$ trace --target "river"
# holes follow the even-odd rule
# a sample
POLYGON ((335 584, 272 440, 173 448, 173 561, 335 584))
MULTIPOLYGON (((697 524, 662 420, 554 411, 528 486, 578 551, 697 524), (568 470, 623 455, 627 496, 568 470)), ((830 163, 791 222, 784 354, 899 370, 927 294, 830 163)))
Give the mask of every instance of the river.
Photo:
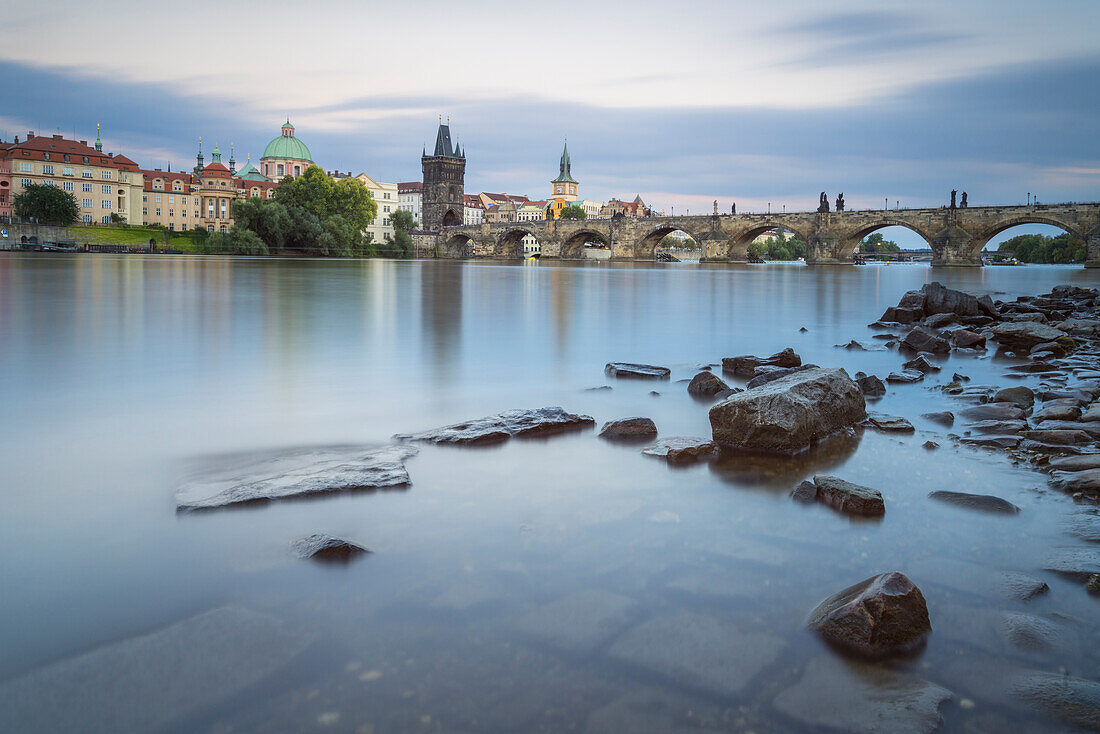
MULTIPOLYGON (((891 387, 876 409, 910 418, 919 429, 912 437, 865 432, 859 441, 789 460, 727 461, 674 469, 629 447, 602 442, 591 431, 476 450, 425 446, 407 464, 412 483, 406 490, 330 497, 203 513, 176 513, 172 493, 195 470, 244 455, 305 447, 388 443, 391 436, 511 409, 559 405, 602 421, 634 415, 651 416, 663 435, 709 435, 707 406, 690 399, 681 381, 723 357, 794 349, 808 362, 884 375, 904 361, 894 350, 850 352, 835 346, 857 338, 872 346, 868 325, 907 291, 930 281, 1006 300, 1064 283, 1097 286, 1097 272, 1058 266, 933 270, 923 265, 851 266, 344 261, 158 256, 2 254, 0 264, 0 688, 39 672, 31 703, 44 709, 60 706, 50 678, 86 652, 110 648, 142 670, 157 649, 123 644, 215 608, 244 609, 283 624, 296 654, 262 664, 263 647, 228 647, 220 695, 192 694, 169 673, 158 688, 183 687, 176 700, 137 722, 156 732, 663 731, 678 727, 761 732, 811 730, 788 706, 802 672, 819 665, 874 689, 874 671, 844 661, 803 627, 804 616, 824 597, 876 573, 898 569, 911 577, 927 598, 934 632, 921 656, 888 668, 937 684, 953 694, 941 707, 944 731, 1058 731, 1061 722, 1020 704, 990 679, 1019 668, 1098 676, 1098 607, 1078 583, 1041 570, 1051 547, 1088 545, 1068 530, 1083 522, 1082 509, 1004 455, 955 446, 920 413, 960 407, 931 387, 950 378, 891 387), (881 522, 862 523, 788 499, 790 488, 819 471, 881 489, 888 509, 881 522), (373 554, 338 569, 300 560, 290 550, 291 541, 319 531, 363 542, 373 554), (981 515, 928 501, 936 488, 996 494, 1022 507, 1018 516, 981 515), (990 594, 982 578, 1000 570, 1027 572, 1049 583, 1050 592, 1026 603, 990 594), (1036 616, 1058 626, 1057 643, 1026 648, 1007 640, 999 621, 1012 613, 1036 616), (609 361, 649 362, 673 369, 667 383, 613 381, 602 373, 609 361), (737 676, 709 651, 746 662, 737 676), (669 629, 691 631, 679 647, 662 639, 669 629)), ((1008 384, 1001 361, 952 355, 943 372, 968 374, 975 384, 1008 384)), ((89 732, 143 705, 121 690, 84 713, 89 732)), ((110 692, 110 684, 91 666, 89 689, 110 692)))

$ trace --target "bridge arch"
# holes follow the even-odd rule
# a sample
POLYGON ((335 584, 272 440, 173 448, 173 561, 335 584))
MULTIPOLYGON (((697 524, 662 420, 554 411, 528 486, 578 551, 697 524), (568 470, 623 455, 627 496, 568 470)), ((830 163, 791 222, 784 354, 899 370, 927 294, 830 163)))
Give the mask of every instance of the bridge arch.
POLYGON ((608 245, 606 236, 594 229, 588 228, 584 228, 568 236, 562 243, 560 253, 560 259, 585 259, 585 253, 584 246, 591 241, 598 241, 608 245))
POLYGON ((881 229, 892 227, 900 227, 913 232, 922 238, 931 249, 933 236, 911 223, 903 220, 887 217, 882 219, 862 226, 844 235, 841 240, 837 256, 839 260, 845 261, 852 258, 860 243, 871 234, 881 229))
POLYGON ((523 259, 524 255, 522 240, 528 234, 538 240, 538 236, 533 229, 516 226, 508 229, 499 236, 494 248, 494 257, 509 259, 523 259))
POLYGON ((702 241, 698 235, 686 227, 684 223, 668 223, 659 225, 639 237, 635 242, 633 248, 633 258, 637 260, 655 260, 657 247, 663 238, 669 234, 678 231, 684 232, 697 242, 702 241))
POLYGON ((445 257, 452 258, 463 258, 470 257, 473 252, 473 241, 471 237, 461 233, 457 233, 448 238, 443 246, 443 253, 445 257))
POLYGON ((1011 228, 1023 225, 1032 225, 1037 224, 1055 227, 1071 235, 1087 245, 1089 238, 1089 233, 1083 230, 1075 223, 1070 223, 1055 217, 1038 213, 1030 213, 1009 218, 977 232, 971 239, 968 253, 971 258, 980 258, 982 252, 991 239, 1011 228))
POLYGON ((455 226, 462 226, 464 222, 462 214, 456 213, 454 209, 448 209, 446 213, 443 215, 442 226, 446 227, 455 226))
POLYGON ((801 227, 792 226, 784 221, 769 219, 762 222, 751 225, 736 232, 728 238, 727 253, 727 259, 734 261, 744 261, 748 259, 748 248, 757 237, 771 230, 783 230, 791 233, 800 240, 809 246, 808 233, 804 232, 801 227))

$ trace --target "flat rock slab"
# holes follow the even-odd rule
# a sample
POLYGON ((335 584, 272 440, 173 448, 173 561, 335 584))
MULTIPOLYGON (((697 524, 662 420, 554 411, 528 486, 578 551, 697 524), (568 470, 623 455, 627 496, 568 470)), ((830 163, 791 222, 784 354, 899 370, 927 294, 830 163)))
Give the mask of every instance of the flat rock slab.
POLYGON ((355 543, 336 537, 323 534, 313 534, 295 542, 293 546, 299 557, 311 559, 325 563, 347 563, 356 557, 371 553, 367 549, 355 543))
POLYGON ((921 417, 925 419, 943 426, 948 427, 952 426, 955 418, 953 413, 949 411, 939 411, 922 414, 921 417))
POLYGON ((283 668, 306 647, 306 639, 289 631, 280 620, 241 608, 225 607, 203 613, 152 633, 134 637, 34 671, 0 685, 0 732, 79 732, 87 734, 158 731, 227 700, 283 668))
POLYGON ((411 483, 404 462, 418 452, 415 448, 406 446, 387 446, 379 448, 342 448, 308 449, 267 457, 191 480, 177 489, 175 497, 178 511, 205 510, 234 505, 268 502, 274 500, 350 491, 364 491, 405 487, 411 483))
POLYGON ((881 493, 871 488, 849 482, 836 477, 825 475, 817 475, 812 479, 817 489, 817 500, 844 514, 872 517, 882 517, 886 511, 881 493))
POLYGON ((947 689, 916 677, 897 673, 882 667, 843 661, 832 657, 812 659, 806 666, 798 683, 780 693, 774 700, 775 707, 784 714, 815 730, 823 726, 840 731, 870 734, 927 734, 936 730, 942 722, 939 706, 954 697, 947 689))
POLYGON ((558 406, 537 409, 504 411, 498 414, 414 434, 399 434, 395 436, 396 440, 429 442, 434 444, 481 445, 500 443, 514 437, 530 437, 550 435, 583 429, 596 424, 591 416, 570 413, 558 406))
POLYGON ((1051 460, 1048 465, 1049 469, 1068 472, 1075 472, 1095 469, 1100 471, 1100 453, 1065 457, 1051 460))
POLYGON ((742 692, 750 681, 766 668, 774 664, 785 644, 782 639, 767 634, 744 631, 730 621, 691 612, 682 611, 671 615, 654 618, 632 629, 615 642, 609 650, 612 657, 650 670, 686 686, 725 696, 742 692))
POLYGON ((1009 449, 1017 447, 1023 440, 1021 436, 1004 435, 982 435, 984 436, 965 437, 960 439, 960 443, 970 446, 993 449, 1009 449))
POLYGON ((913 383, 924 379, 926 373, 913 369, 904 369, 899 372, 890 372, 885 381, 892 383, 913 383))
POLYGON ((962 410, 961 415, 966 418, 976 420, 1020 420, 1026 417, 1025 410, 1013 403, 1003 402, 992 402, 962 410))
POLYGON ((766 358, 747 355, 722 358, 722 371, 743 377, 752 377, 758 367, 769 366, 788 368, 801 366, 802 362, 800 356, 790 348, 787 348, 766 358))
POLYGON ((671 373, 670 369, 660 366, 630 363, 620 363, 615 362, 605 365, 605 374, 617 378, 640 379, 655 379, 662 380, 669 379, 671 373))
POLYGON ((642 453, 646 455, 664 458, 670 463, 680 464, 713 458, 717 453, 717 445, 709 439, 692 437, 670 437, 658 441, 653 445, 644 449, 642 453))
POLYGON ((880 431, 887 432, 913 433, 915 430, 912 424, 906 419, 902 417, 889 415, 880 413, 868 413, 867 422, 870 426, 880 431))
POLYGON ((1093 574, 1100 574, 1100 548, 1091 548, 1072 546, 1061 546, 1051 550, 1046 559, 1044 569, 1082 582, 1087 581, 1093 574))
POLYGON ((992 328, 993 337, 998 341, 1009 346, 1020 346, 1029 348, 1040 343, 1054 341, 1061 337, 1066 336, 1065 332, 1057 328, 1034 321, 1001 323, 992 328))
POLYGON ((990 495, 983 495, 941 490, 930 492, 929 497, 938 501, 967 509, 998 514, 1016 514, 1020 512, 1020 508, 1004 499, 990 495))
MULTIPOLYGON (((1087 494, 1100 495, 1100 468, 1077 471, 1055 471, 1051 473, 1051 480, 1054 485, 1069 493, 1083 492, 1087 494)), ((1083 457, 1071 457, 1075 458, 1085 458, 1083 457)))
POLYGON ((542 605, 536 610, 520 618, 514 628, 521 634, 535 638, 547 644, 579 654, 588 654, 607 642, 624 628, 635 605, 635 601, 628 597, 608 592, 592 590, 561 598, 542 605))
POLYGON ((631 692, 592 712, 587 718, 586 734, 695 734, 712 731, 728 731, 728 717, 724 717, 724 708, 668 689, 647 688, 631 692))
POLYGON ((1030 671, 1017 677, 1011 685, 1012 693, 1024 700, 1034 708, 1083 729, 1095 731, 1100 730, 1100 683, 1090 680, 1036 671, 1030 671))

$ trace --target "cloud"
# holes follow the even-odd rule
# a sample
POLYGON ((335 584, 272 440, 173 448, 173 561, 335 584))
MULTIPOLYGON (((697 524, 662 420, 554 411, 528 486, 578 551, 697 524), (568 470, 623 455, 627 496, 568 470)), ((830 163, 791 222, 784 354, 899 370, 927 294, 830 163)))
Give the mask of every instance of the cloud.
POLYGON ((793 35, 797 43, 809 46, 810 52, 780 61, 778 65, 808 68, 852 66, 912 52, 959 45, 973 38, 971 34, 928 28, 926 22, 915 15, 906 13, 865 11, 833 14, 784 26, 778 30, 781 35, 793 35))

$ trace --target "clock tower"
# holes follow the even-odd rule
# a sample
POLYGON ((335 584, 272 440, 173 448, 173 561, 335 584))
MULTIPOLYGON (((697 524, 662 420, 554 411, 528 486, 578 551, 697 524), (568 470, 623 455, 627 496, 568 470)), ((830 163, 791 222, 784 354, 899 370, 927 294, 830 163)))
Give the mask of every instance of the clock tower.
POLYGON ((578 182, 571 175, 571 163, 566 142, 560 159, 559 174, 552 182, 551 199, 559 199, 566 202, 573 202, 577 201, 578 182))

